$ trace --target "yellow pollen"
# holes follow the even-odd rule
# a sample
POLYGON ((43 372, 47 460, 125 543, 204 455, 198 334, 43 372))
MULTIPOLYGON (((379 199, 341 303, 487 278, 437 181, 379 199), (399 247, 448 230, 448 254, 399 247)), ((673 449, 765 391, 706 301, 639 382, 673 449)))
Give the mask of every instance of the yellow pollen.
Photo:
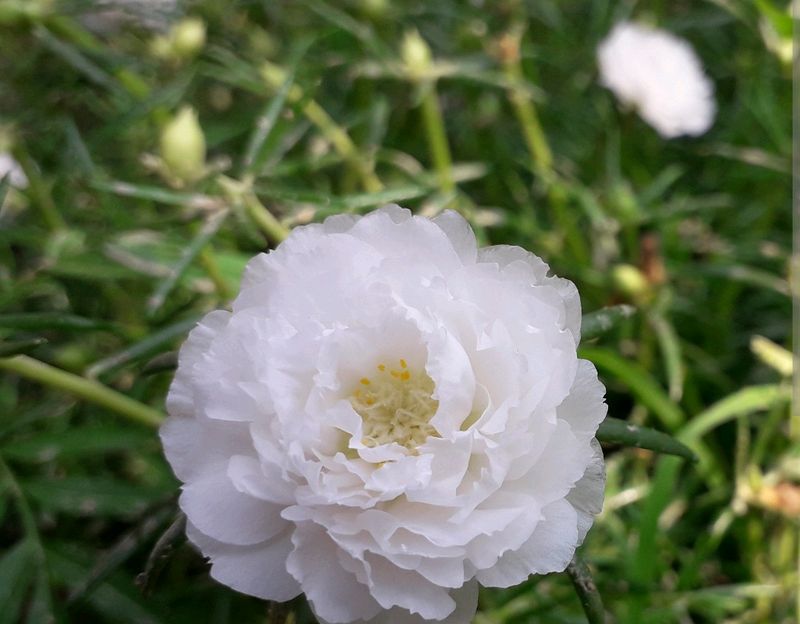
MULTIPOLYGON (((362 444, 369 447, 395 443, 405 447, 412 452, 429 437, 439 435, 429 421, 438 409, 438 402, 432 396, 436 385, 424 369, 418 370, 409 367, 405 359, 400 360, 401 370, 389 370, 389 375, 381 375, 371 379, 364 377, 359 380, 359 384, 349 398, 351 405, 363 420, 363 433, 362 444)), ((385 364, 380 364, 376 367, 383 373, 387 372, 385 364)))

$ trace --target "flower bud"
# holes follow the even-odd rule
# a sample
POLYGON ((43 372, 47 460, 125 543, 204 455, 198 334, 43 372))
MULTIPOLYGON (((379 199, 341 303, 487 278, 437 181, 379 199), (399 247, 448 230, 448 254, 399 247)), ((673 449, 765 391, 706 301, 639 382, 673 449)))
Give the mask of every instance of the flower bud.
POLYGON ((643 303, 649 300, 652 295, 652 291, 651 287, 643 273, 633 265, 627 264, 618 264, 612 270, 612 281, 617 290, 628 297, 636 303, 643 303))
POLYGON ((206 41, 206 26, 202 19, 197 17, 188 17, 177 23, 173 28, 171 34, 172 52, 175 57, 181 59, 187 59, 192 57, 202 50, 206 41))
POLYGON ((783 376, 788 378, 792 376, 794 367, 793 356, 792 352, 764 337, 756 335, 751 338, 750 345, 751 350, 755 356, 765 364, 771 367, 783 376))
POLYGON ((430 69, 432 62, 432 54, 430 48, 425 40, 424 40, 416 29, 406 32, 402 43, 401 56, 408 76, 415 80, 421 79, 430 69))
POLYGON ((206 151, 205 138, 197 117, 197 113, 190 106, 185 106, 178 113, 162 130, 160 141, 161 158, 171 174, 183 182, 192 182, 203 176, 205 169, 205 155, 206 151))

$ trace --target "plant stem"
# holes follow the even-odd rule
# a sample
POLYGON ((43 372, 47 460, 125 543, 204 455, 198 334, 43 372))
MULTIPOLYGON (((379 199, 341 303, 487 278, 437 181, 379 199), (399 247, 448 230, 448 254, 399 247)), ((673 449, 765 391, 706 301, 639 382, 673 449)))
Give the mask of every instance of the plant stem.
POLYGON ((220 299, 224 301, 230 301, 235 295, 221 272, 212 248, 210 244, 200 251, 198 258, 209 277, 214 284, 220 299))
POLYGON ((436 89, 435 82, 431 81, 422 85, 422 95, 421 106, 424 125, 431 155, 437 175, 440 188, 444 194, 449 195, 455 193, 456 187, 452 174, 452 160, 441 109, 436 89))
POLYGON ((158 411, 102 384, 59 369, 24 355, 20 355, 10 358, 0 358, 0 370, 5 370, 50 387, 64 391, 78 398, 109 409, 133 421, 157 428, 163 422, 163 415, 158 411))
POLYGON ((604 624, 606 620, 602 599, 593 580, 589 569, 586 563, 576 554, 568 566, 567 570, 587 618, 589 624, 604 624))
POLYGON ((275 242, 281 242, 289 235, 289 231, 278 220, 261 202, 256 195, 252 191, 248 191, 243 195, 242 200, 247 212, 268 238, 275 242))

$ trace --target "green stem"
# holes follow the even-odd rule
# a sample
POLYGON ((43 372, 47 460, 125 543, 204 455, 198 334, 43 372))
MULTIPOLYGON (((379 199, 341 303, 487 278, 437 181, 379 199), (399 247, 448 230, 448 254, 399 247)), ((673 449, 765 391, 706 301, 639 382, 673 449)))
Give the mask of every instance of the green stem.
POLYGON ((282 242, 289 234, 289 230, 282 225, 275 217, 261 202, 253 192, 246 192, 242 198, 243 203, 247 212, 268 238, 275 242, 282 242))
POLYGON ((532 169, 544 175, 551 175, 553 160, 552 152, 541 125, 534 101, 524 88, 524 79, 518 54, 510 54, 503 58, 504 72, 509 84, 508 91, 508 96, 519 122, 522 127, 525 140, 532 159, 532 169))
POLYGON ((222 274, 211 246, 208 245, 200 251, 198 258, 204 269, 214 284, 220 299, 224 301, 228 301, 236 295, 232 290, 222 274))
POLYGON ((571 579, 574 587, 579 598, 589 624, 604 624, 606 619, 602 599, 592 578, 591 573, 586 563, 576 554, 567 568, 567 572, 571 579))
POLYGON ((422 85, 423 91, 421 105, 423 121, 431 155, 438 179, 441 191, 447 195, 455 193, 456 187, 452 174, 452 160, 441 109, 434 82, 422 85))
POLYGON ((64 371, 24 355, 8 358, 0 358, 0 369, 66 392, 78 398, 109 409, 136 422, 157 428, 163 421, 163 415, 158 411, 107 387, 100 383, 64 371))

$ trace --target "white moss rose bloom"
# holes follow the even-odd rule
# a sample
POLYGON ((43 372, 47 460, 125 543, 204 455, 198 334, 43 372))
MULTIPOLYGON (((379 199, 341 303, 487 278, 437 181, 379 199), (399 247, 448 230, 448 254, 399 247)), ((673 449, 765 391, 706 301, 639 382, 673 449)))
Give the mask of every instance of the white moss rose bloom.
POLYGON ((616 25, 610 33, 600 44, 597 51, 601 82, 625 105, 636 109, 640 116, 662 136, 668 138, 684 135, 696 136, 705 133, 712 125, 716 110, 713 85, 704 73, 701 63, 689 43, 665 31, 630 22, 623 22, 616 25))
POLYGON ((187 536, 211 562, 211 577, 237 590, 264 599, 284 601, 303 593, 322 622, 470 622, 475 613, 478 585, 508 588, 532 575, 564 570, 601 508, 604 490, 603 455, 594 435, 607 410, 594 366, 577 357, 581 317, 579 296, 572 282, 547 276, 548 266, 536 256, 511 245, 478 249, 471 227, 453 211, 428 220, 394 205, 361 217, 341 215, 297 229, 276 249, 250 261, 231 311, 210 312, 191 333, 180 353, 178 369, 166 403, 170 416, 160 431, 167 457, 183 486, 179 505, 188 517, 187 536))

